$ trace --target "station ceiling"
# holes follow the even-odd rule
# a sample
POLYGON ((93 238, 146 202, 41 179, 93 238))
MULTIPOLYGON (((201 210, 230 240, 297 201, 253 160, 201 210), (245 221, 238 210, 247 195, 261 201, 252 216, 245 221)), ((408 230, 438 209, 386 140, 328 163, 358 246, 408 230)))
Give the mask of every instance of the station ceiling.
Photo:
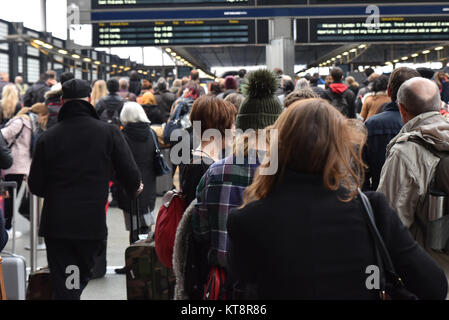
MULTIPOLYGON (((189 60, 206 69, 213 67, 221 67, 266 65, 266 50, 265 46, 256 46, 228 47, 187 47, 175 49, 176 51, 189 60)), ((438 45, 447 43, 392 43, 387 44, 369 44, 365 50, 356 58, 350 62, 359 65, 382 65, 386 62, 401 58, 405 56, 409 56, 416 52, 420 52, 438 45)), ((360 43, 354 43, 350 44, 330 45, 295 45, 295 64, 312 66, 320 63, 335 56, 360 45, 360 43)))

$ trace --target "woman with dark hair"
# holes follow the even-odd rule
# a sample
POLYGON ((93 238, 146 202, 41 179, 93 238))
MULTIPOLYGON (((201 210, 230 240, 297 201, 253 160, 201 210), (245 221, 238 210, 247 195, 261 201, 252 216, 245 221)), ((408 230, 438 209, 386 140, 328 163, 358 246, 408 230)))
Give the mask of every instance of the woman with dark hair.
POLYGON ((204 174, 212 163, 223 158, 225 148, 227 144, 225 139, 226 131, 233 129, 234 124, 237 111, 233 105, 229 103, 210 95, 204 95, 196 100, 193 104, 190 116, 191 123, 197 122, 201 124, 201 131, 197 132, 193 129, 192 139, 194 134, 201 143, 195 150, 192 150, 191 163, 187 165, 180 164, 180 181, 181 189, 185 197, 186 203, 189 204, 195 199, 197 187, 204 174), (202 139, 204 132, 209 129, 214 129, 219 131, 222 139, 218 140, 213 137, 209 139, 202 139))
POLYGON ((239 88, 239 84, 237 80, 236 80, 234 76, 227 76, 224 81, 224 83, 225 91, 218 95, 217 97, 221 99, 224 99, 229 95, 233 93, 236 93, 238 88, 239 88))
MULTIPOLYGON (((278 131, 278 143, 271 143, 267 162, 261 165, 259 170, 278 162, 278 171, 272 175, 262 175, 259 171, 244 194, 244 205, 239 209, 233 210, 228 217, 227 232, 230 241, 229 258, 229 269, 235 280, 233 287, 242 291, 242 298, 263 299, 336 299, 379 299, 379 290, 369 287, 370 274, 367 270, 378 265, 372 238, 358 192, 363 182, 364 170, 362 151, 366 138, 366 133, 357 121, 345 118, 338 110, 323 99, 309 99, 292 104, 277 120, 273 129, 278 131)), ((444 273, 431 257, 415 242, 384 195, 376 192, 366 193, 374 210, 376 224, 386 245, 397 273, 411 292, 421 299, 445 299, 447 291, 447 281, 444 273)))
POLYGON ((132 71, 130 75, 130 78, 128 91, 136 95, 136 97, 140 95, 142 90, 142 86, 140 78, 138 72, 134 71, 132 71))
POLYGON ((217 96, 222 93, 222 90, 219 82, 214 82, 216 81, 209 83, 208 91, 209 95, 212 95, 217 96))
POLYGON ((374 80, 373 85, 373 92, 364 99, 362 109, 360 115, 365 121, 374 115, 375 115, 381 110, 383 105, 391 102, 390 98, 387 91, 389 79, 386 75, 382 75, 374 80))

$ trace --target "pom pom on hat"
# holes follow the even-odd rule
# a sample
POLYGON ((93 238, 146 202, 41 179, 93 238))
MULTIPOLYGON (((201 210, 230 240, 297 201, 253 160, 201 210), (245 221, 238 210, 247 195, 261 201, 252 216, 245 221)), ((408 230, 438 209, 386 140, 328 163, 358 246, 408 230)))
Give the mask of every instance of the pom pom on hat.
POLYGON ((248 74, 248 83, 244 86, 243 90, 246 97, 239 110, 236 120, 236 128, 244 131, 248 129, 263 129, 273 124, 277 119, 283 110, 280 100, 274 95, 278 87, 278 81, 274 73, 265 69, 261 69, 248 74))

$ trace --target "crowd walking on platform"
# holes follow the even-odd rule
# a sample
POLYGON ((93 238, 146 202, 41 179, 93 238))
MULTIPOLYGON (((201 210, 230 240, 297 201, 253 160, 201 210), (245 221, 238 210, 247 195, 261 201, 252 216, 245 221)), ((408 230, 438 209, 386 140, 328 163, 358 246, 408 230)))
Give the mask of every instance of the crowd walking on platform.
MULTIPOLYGON (((123 211, 126 228, 130 233, 125 265, 114 272, 126 275, 128 297, 135 299, 242 300, 310 299, 365 300, 388 299, 446 299, 448 295, 449 263, 449 118, 449 75, 443 70, 417 70, 405 67, 395 68, 391 74, 379 74, 369 67, 364 73, 364 80, 358 82, 338 67, 333 67, 327 76, 317 74, 294 78, 279 69, 240 70, 237 74, 206 82, 195 69, 184 79, 149 79, 132 70, 128 77, 100 79, 93 83, 77 78, 72 74, 47 71, 35 84, 25 85, 20 78, 2 83, 0 106, 0 165, 3 181, 15 181, 19 188, 25 180, 31 193, 44 199, 38 234, 45 239, 52 299, 78 300, 92 277, 108 235, 106 216, 108 206, 116 206, 123 211), (80 285, 74 289, 67 286, 67 269, 70 265, 79 267, 80 285), (379 268, 379 286, 368 286, 369 271, 372 266, 379 268), (156 207, 157 195, 163 196, 162 207, 156 207)), ((11 236, 12 200, 2 188, 0 223, 0 249, 4 248, 11 236)), ((20 213, 29 219, 29 210, 22 205, 20 213)))

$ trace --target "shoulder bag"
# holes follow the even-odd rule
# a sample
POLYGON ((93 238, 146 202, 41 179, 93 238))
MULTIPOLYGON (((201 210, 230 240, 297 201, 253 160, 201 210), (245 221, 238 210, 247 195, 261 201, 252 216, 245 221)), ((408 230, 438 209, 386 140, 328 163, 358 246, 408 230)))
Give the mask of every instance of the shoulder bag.
POLYGON ((359 189, 358 194, 365 212, 364 217, 368 225, 368 228, 373 239, 374 243, 378 266, 380 270, 380 300, 418 300, 417 296, 408 290, 405 286, 401 278, 396 273, 391 258, 383 240, 377 228, 372 207, 367 196, 359 189))
POLYGON ((169 168, 167 163, 164 158, 163 154, 161 153, 157 139, 154 132, 151 128, 148 129, 150 130, 155 148, 155 157, 154 168, 156 176, 162 176, 171 172, 170 168, 169 168))

